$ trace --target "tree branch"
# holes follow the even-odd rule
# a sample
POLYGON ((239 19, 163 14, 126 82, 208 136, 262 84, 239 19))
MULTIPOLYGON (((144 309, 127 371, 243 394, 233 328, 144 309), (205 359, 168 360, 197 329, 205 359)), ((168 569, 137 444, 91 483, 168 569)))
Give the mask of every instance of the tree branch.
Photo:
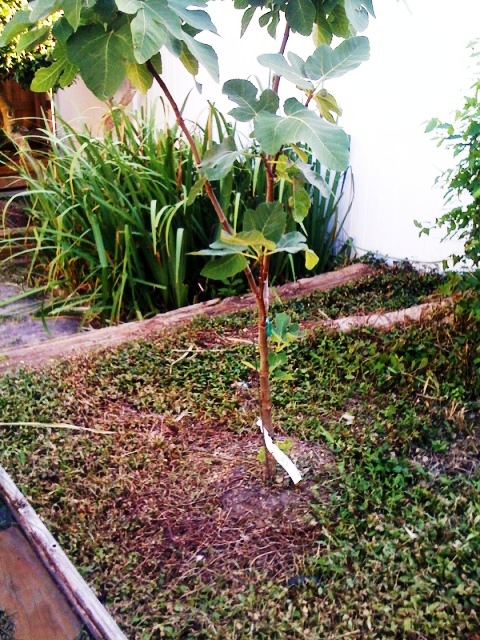
MULTIPOLYGON (((201 167, 201 158, 197 147, 192 135, 189 130, 178 106, 167 86, 155 68, 151 61, 148 61, 146 66, 163 92, 174 112, 176 120, 187 140, 192 152, 197 169, 201 167)), ((219 220, 222 227, 227 233, 233 235, 234 231, 225 215, 222 207, 217 197, 209 180, 205 180, 205 189, 219 220)), ((258 301, 262 294, 257 284, 249 265, 243 270, 246 277, 250 288, 258 301)))
MULTIPOLYGON (((290 34, 290 27, 287 22, 284 33, 281 45, 279 51, 279 53, 283 55, 285 52, 286 47, 290 34)), ((278 93, 279 86, 280 80, 280 76, 275 74, 272 81, 272 90, 276 93, 278 93)))

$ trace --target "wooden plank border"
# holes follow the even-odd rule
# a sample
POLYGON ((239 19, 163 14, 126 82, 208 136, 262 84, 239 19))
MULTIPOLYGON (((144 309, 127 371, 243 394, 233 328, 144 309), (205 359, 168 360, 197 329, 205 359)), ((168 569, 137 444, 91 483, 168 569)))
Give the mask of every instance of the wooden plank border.
MULTIPOLYGON (((210 317, 226 314, 234 314, 241 310, 255 307, 255 300, 253 294, 246 294, 239 297, 212 300, 164 313, 148 319, 83 332, 21 347, 11 347, 0 350, 0 375, 21 368, 39 368, 55 360, 62 360, 95 351, 107 349, 132 340, 146 339, 163 330, 167 330, 201 316, 210 317)), ((322 290, 328 290, 360 279, 375 272, 369 264, 357 263, 335 271, 300 280, 275 288, 276 295, 283 299, 289 299, 322 290)))
POLYGON ((91 634, 97 640, 128 640, 88 585, 68 558, 60 546, 2 466, 0 464, 0 492, 20 527, 40 559, 62 591, 75 612, 91 634))

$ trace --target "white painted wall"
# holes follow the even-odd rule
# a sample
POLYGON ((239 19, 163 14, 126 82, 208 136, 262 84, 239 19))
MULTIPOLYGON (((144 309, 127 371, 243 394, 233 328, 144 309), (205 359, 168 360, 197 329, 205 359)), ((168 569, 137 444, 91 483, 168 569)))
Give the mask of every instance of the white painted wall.
MULTIPOLYGON (((457 0, 454 7, 450 0, 408 0, 408 6, 394 0, 378 0, 374 3, 377 17, 365 33, 371 42, 371 60, 350 74, 330 82, 327 88, 336 96, 345 111, 340 123, 352 137, 351 161, 355 184, 355 200, 345 228, 360 253, 371 251, 392 257, 425 263, 440 262, 460 246, 455 242, 442 242, 443 232, 434 229, 429 236, 420 237, 414 220, 432 224, 444 210, 443 191, 433 183, 441 171, 451 166, 451 156, 436 144, 432 137, 424 133, 426 121, 435 116, 448 120, 456 109, 460 108, 473 80, 472 60, 467 49, 468 42, 479 36, 480 16, 480 0, 457 0)), ((258 76, 263 83, 267 81, 266 70, 256 63, 256 56, 264 52, 275 52, 278 46, 257 29, 250 29, 242 41, 238 39, 238 16, 228 3, 221 3, 215 10, 215 21, 224 39, 211 39, 220 54, 221 84, 230 77, 258 76)), ((233 107, 204 75, 204 93, 223 110, 233 107)), ((204 110, 204 99, 192 93, 188 113, 194 118, 204 110)), ((182 88, 176 75, 177 89, 182 88)), ((293 50, 301 52, 296 45, 293 50)))
POLYGON ((75 128, 81 130, 85 125, 96 135, 100 133, 101 129, 101 121, 107 110, 106 105, 96 98, 87 88, 80 78, 75 83, 66 89, 58 91, 55 97, 55 108, 60 117, 75 128))
POLYGON ((452 164, 451 155, 437 146, 431 135, 424 134, 425 122, 434 116, 451 121, 452 113, 463 105, 463 100, 473 82, 473 65, 466 46, 472 39, 479 36, 480 16, 480 0, 458 0, 454 6, 447 0, 408 0, 410 10, 392 0, 383 0, 375 3, 377 19, 372 22, 367 32, 371 45, 371 60, 351 74, 331 83, 330 88, 345 108, 341 123, 352 136, 351 162, 355 178, 355 200, 346 228, 357 247, 394 257, 423 262, 440 261, 451 254, 459 244, 454 242, 440 242, 443 233, 436 231, 420 238, 414 220, 431 223, 444 211, 443 191, 434 185, 435 178, 452 164))

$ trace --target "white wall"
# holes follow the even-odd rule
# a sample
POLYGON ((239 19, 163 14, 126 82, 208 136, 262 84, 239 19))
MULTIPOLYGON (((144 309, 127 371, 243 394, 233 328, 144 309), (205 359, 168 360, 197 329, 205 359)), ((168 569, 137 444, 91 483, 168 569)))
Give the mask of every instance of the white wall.
MULTIPOLYGON (((442 242, 443 232, 434 229, 430 235, 420 237, 414 220, 432 224, 445 209, 442 189, 433 185, 441 171, 451 166, 451 156, 424 132, 426 122, 434 116, 449 120, 454 111, 461 107, 473 81, 473 70, 467 44, 479 35, 480 0, 458 0, 453 7, 451 0, 407 0, 408 4, 394 0, 375 0, 376 16, 365 33, 371 42, 371 60, 350 74, 330 82, 327 87, 337 98, 344 111, 340 123, 352 137, 351 161, 355 184, 355 200, 345 228, 360 253, 371 251, 394 258, 429 263, 440 262, 461 246, 456 242, 442 242)), ((257 76, 262 84, 267 82, 267 71, 255 61, 260 53, 277 51, 278 45, 252 24, 242 40, 238 38, 240 13, 233 10, 229 2, 215 5, 214 20, 223 38, 212 36, 209 40, 220 54, 221 80, 218 87, 203 73, 200 78, 204 88, 202 96, 193 91, 189 99, 187 114, 192 120, 206 118, 206 98, 210 99, 222 110, 227 111, 233 106, 221 93, 221 86, 228 78, 257 76)), ((192 85, 188 75, 173 71, 174 62, 170 62, 166 68, 175 84, 174 88, 181 101, 192 85)), ((312 50, 309 46, 302 51, 296 42, 292 49, 306 57, 312 50)))
POLYGON ((102 119, 107 110, 106 105, 96 98, 86 87, 82 80, 78 79, 75 83, 66 89, 58 91, 55 97, 55 109, 62 119, 70 123, 74 128, 81 129, 86 126, 95 134, 100 133, 102 119))
POLYGON ((441 261, 460 245, 454 242, 439 242, 444 234, 437 231, 420 239, 413 220, 431 223, 444 211, 442 190, 434 185, 435 178, 452 164, 451 155, 438 147, 432 136, 424 133, 426 121, 435 116, 451 121, 452 113, 463 105, 463 99, 473 82, 473 68, 467 45, 478 33, 480 22, 480 2, 476 0, 458 0, 454 6, 447 0, 408 0, 410 11, 391 0, 374 3, 378 19, 372 22, 367 32, 371 45, 371 60, 348 76, 331 83, 331 90, 345 108, 341 123, 352 136, 351 162, 355 177, 355 200, 346 228, 357 246, 364 250, 376 251, 394 257, 423 262, 441 261))

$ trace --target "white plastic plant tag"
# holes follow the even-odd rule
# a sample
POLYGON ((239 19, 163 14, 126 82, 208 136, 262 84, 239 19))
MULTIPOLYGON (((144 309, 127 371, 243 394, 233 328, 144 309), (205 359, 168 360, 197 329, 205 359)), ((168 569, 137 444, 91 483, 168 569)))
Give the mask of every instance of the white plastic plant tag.
POLYGON ((296 484, 301 481, 302 477, 299 470, 286 454, 281 451, 277 445, 275 445, 267 430, 263 427, 261 419, 259 417, 257 424, 263 434, 266 448, 272 455, 276 461, 287 473, 295 485, 296 484))
POLYGON ((268 311, 269 307, 270 290, 269 285, 268 278, 264 283, 263 298, 264 298, 266 310, 268 311))
POLYGON ((354 424, 355 418, 352 414, 347 412, 342 415, 340 419, 340 420, 344 419, 348 426, 350 426, 354 424))

